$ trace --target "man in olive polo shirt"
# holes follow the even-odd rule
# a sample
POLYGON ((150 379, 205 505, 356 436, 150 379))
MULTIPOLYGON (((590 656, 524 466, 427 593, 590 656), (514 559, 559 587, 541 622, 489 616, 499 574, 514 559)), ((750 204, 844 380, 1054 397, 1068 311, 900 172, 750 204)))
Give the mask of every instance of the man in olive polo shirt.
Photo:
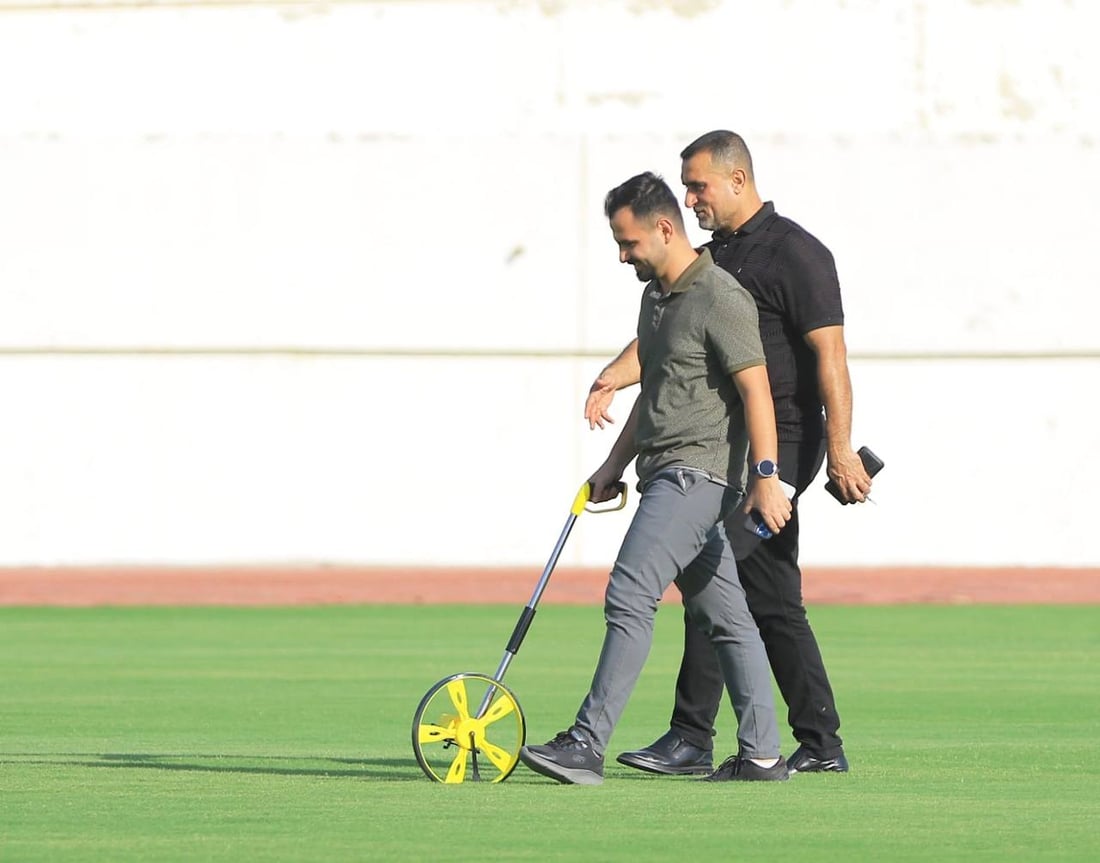
MULTIPOLYGON (((642 497, 610 575, 605 601, 606 635, 592 684, 572 726, 544 745, 524 746, 519 756, 531 769, 565 783, 599 785, 603 779, 603 755, 649 653, 656 607, 667 587, 675 580, 692 617, 713 643, 738 721, 739 751, 707 778, 717 780, 785 780, 789 775, 780 751, 770 672, 762 641, 748 608, 722 519, 736 507, 745 492, 747 454, 754 462, 777 459, 776 425, 754 301, 732 276, 715 266, 709 252, 697 253, 687 237, 677 198, 661 178, 646 172, 609 191, 604 204, 621 261, 632 265, 641 281, 646 282, 638 322, 638 353, 641 366, 641 393, 607 460, 590 478, 593 502, 611 499, 625 469, 634 458, 642 497)), ((773 532, 781 531, 792 509, 776 477, 754 476, 744 506, 756 510, 773 532)))

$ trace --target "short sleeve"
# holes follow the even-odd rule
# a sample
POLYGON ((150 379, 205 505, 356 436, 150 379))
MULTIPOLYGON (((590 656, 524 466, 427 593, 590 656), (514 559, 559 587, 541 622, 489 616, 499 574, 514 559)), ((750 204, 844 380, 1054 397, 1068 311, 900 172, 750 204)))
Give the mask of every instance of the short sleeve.
POLYGON ((843 325, 844 317, 838 276, 832 254, 819 240, 804 232, 793 232, 784 240, 780 275, 788 317, 799 333, 803 334, 825 326, 843 325))
POLYGON ((757 307, 750 294, 732 279, 716 288, 713 302, 705 324, 708 344, 712 347, 719 363, 725 372, 731 374, 746 368, 766 363, 760 337, 757 307))

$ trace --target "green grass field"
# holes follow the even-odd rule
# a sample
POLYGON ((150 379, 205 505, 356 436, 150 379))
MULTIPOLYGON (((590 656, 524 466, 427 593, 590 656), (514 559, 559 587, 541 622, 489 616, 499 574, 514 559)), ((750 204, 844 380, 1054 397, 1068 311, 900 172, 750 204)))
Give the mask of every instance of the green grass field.
MULTIPOLYGON (((810 610, 838 696, 853 773, 846 776, 800 776, 783 784, 713 784, 648 776, 610 763, 606 783, 594 789, 557 785, 520 767, 504 784, 443 786, 420 773, 410 743, 411 717, 422 695, 437 680, 457 671, 494 671, 518 612, 515 607, 341 607, 278 609, 0 609, 0 861, 264 860, 752 860, 1027 861, 1100 859, 1100 615, 1098 607, 823 607, 810 610)), ((568 725, 588 685, 602 636, 601 609, 543 606, 506 680, 522 703, 532 742, 541 742, 568 725)), ((646 744, 666 727, 681 638, 678 606, 661 609, 652 657, 612 743, 612 753, 646 744)), ((732 711, 725 708, 718 733, 721 755, 733 746, 732 711)))

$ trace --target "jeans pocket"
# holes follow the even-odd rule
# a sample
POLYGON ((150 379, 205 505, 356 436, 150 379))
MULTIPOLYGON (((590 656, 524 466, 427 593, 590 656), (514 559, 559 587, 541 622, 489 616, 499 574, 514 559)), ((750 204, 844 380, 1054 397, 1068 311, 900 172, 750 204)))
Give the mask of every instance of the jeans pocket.
POLYGON ((723 520, 735 516, 739 511, 740 506, 743 502, 745 498, 744 493, 733 488, 727 487, 723 496, 722 504, 723 520))
POLYGON ((690 493, 693 489, 711 482, 709 475, 701 471, 688 468, 675 468, 674 471, 677 482, 681 490, 685 495, 690 493))

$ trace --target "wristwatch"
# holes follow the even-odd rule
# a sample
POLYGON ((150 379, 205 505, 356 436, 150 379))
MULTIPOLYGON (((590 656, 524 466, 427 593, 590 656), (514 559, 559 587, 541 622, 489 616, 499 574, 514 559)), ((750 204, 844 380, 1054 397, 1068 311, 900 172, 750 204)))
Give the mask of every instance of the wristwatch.
POLYGON ((754 474, 762 478, 770 478, 778 475, 779 471, 776 462, 769 459, 764 459, 750 466, 754 474))

